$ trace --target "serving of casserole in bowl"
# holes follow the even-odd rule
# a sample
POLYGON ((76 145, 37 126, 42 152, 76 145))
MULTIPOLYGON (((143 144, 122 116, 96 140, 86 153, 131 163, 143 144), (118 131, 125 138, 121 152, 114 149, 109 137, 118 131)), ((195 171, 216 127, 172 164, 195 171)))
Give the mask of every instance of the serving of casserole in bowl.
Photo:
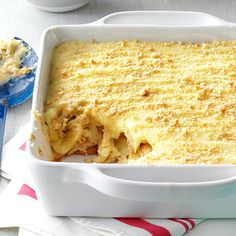
POLYGON ((236 161, 236 75, 235 71, 236 53, 236 30, 235 25, 206 14, 190 12, 124 12, 110 15, 93 24, 81 25, 57 26, 47 29, 41 39, 41 53, 33 102, 32 133, 27 149, 31 157, 29 161, 30 171, 38 189, 38 196, 48 213, 54 215, 148 217, 235 217, 235 209, 229 206, 236 200, 236 169, 234 165, 236 161), (208 205, 204 209, 200 206, 208 205))

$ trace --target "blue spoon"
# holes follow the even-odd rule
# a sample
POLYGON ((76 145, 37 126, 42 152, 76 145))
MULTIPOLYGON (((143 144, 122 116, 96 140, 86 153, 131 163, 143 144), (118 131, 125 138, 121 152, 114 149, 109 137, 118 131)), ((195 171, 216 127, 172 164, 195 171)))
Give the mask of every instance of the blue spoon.
POLYGON ((32 96, 33 91, 35 75, 37 60, 38 60, 37 56, 35 52, 26 42, 19 38, 15 37, 14 39, 17 40, 21 40, 24 46, 28 49, 26 54, 24 56, 21 61, 21 67, 32 67, 33 69, 27 74, 23 76, 11 79, 7 82, 1 85, 0 86, 0 159, 1 161, 4 134, 6 117, 7 112, 7 108, 16 106, 22 103, 32 96))

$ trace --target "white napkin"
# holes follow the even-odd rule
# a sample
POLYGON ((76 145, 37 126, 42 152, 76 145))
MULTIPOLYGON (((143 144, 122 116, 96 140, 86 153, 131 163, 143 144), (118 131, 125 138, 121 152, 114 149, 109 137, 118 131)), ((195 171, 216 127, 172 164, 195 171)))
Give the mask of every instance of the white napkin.
POLYGON ((13 179, 13 175, 16 179, 18 176, 22 176, 22 173, 24 173, 25 167, 26 156, 23 151, 25 150, 26 141, 28 138, 29 131, 29 127, 30 126, 26 125, 22 127, 21 127, 18 133, 4 145, 3 150, 2 159, 0 163, 0 175, 8 179, 13 179))
POLYGON ((120 218, 95 218, 73 217, 54 217, 46 215, 37 199, 37 193, 35 193, 33 185, 31 181, 24 163, 27 157, 26 153, 24 152, 25 146, 25 141, 27 138, 27 127, 24 127, 16 136, 5 145, 3 155, 1 166, 2 175, 12 180, 2 195, 0 195, 0 227, 20 227, 39 234, 40 235, 55 235, 59 236, 70 235, 102 235, 107 236, 111 235, 124 236, 132 235, 139 236, 153 235, 154 236, 179 236, 186 233, 203 220, 199 219, 148 219, 134 218, 130 219, 120 218))

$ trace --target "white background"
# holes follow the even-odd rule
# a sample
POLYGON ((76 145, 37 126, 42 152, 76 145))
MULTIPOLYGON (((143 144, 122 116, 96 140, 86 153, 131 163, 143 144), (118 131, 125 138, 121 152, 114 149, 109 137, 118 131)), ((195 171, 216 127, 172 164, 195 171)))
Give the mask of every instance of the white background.
MULTIPOLYGON (((40 36, 44 29, 52 25, 59 24, 78 24, 91 22, 113 12, 131 10, 181 10, 200 11, 212 14, 225 20, 236 22, 236 0, 149 0, 93 0, 83 8, 67 13, 49 13, 40 11, 34 8, 25 1, 23 0, 0 0, 0 39, 9 39, 15 36, 22 38, 30 44, 37 51, 39 47, 40 36)), ((201 224, 194 230, 187 235, 191 236, 219 236, 236 236, 236 220, 230 219, 226 220, 209 220, 201 224)), ((5 136, 5 143, 16 133, 20 126, 24 124, 29 120, 30 112, 31 100, 18 107, 10 109, 7 116, 7 120, 5 136)), ((0 236, 12 236, 18 234, 18 229, 0 229, 0 236)), ((0 178, 0 193, 7 184, 7 180, 0 178)), ((80 235, 88 235, 90 234, 82 229, 80 235)), ((33 235, 22 230, 21 235, 33 235)))

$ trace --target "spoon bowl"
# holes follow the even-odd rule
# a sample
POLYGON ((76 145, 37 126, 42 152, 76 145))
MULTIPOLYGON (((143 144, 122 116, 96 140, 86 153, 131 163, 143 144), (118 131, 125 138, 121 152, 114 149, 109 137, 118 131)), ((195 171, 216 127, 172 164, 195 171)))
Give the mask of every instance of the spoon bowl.
POLYGON ((13 39, 22 41, 23 45, 28 49, 26 53, 21 60, 21 67, 29 67, 33 68, 30 72, 24 75, 19 77, 13 78, 1 85, 0 86, 0 159, 1 159, 3 143, 4 132, 5 128, 5 123, 7 111, 7 108, 12 107, 19 105, 25 101, 32 96, 34 84, 36 68, 38 58, 34 50, 26 42, 19 38, 16 37, 13 39))

